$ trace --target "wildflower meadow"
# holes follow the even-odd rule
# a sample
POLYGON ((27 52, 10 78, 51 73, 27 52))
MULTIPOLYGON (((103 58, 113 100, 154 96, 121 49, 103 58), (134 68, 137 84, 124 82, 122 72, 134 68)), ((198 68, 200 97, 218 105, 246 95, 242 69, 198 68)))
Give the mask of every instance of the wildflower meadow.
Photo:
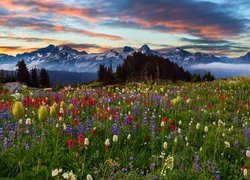
POLYGON ((215 179, 249 179, 250 162, 250 78, 241 77, 210 82, 190 83, 167 83, 155 84, 133 83, 123 85, 101 86, 94 87, 87 85, 79 86, 75 88, 53 92, 38 91, 26 89, 19 93, 12 94, 2 89, 0 94, 0 177, 23 179, 111 179, 215 179))

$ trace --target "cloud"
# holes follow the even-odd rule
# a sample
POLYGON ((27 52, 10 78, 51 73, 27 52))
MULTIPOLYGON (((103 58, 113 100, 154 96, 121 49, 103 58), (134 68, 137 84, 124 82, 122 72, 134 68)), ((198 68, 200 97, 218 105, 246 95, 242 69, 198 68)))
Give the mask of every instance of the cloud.
POLYGON ((125 39, 119 36, 111 35, 102 33, 98 33, 82 29, 75 28, 64 26, 58 25, 53 22, 51 22, 48 20, 35 18, 19 17, 14 17, 8 16, 6 17, 0 17, 0 22, 1 22, 0 26, 12 28, 20 27, 35 30, 45 31, 54 32, 68 32, 82 34, 88 36, 95 37, 99 37, 114 40, 123 40, 125 39))
POLYGON ((37 48, 26 48, 19 46, 0 46, 0 52, 7 53, 12 53, 10 54, 17 53, 25 52, 29 52, 39 49, 37 48))
POLYGON ((11 36, 0 36, 0 39, 16 40, 20 41, 31 42, 39 42, 54 43, 59 43, 66 42, 61 40, 49 38, 43 37, 45 38, 41 37, 40 38, 36 37, 25 37, 13 36, 9 35, 11 36))
POLYGON ((39 13, 46 13, 54 15, 58 15, 76 17, 86 20, 86 21, 91 23, 95 23, 98 19, 91 15, 98 13, 92 9, 90 9, 86 7, 76 7, 68 5, 59 1, 55 1, 45 0, 41 1, 29 0, 5 0, 0 2, 0 5, 5 8, 9 10, 20 11, 20 10, 25 11, 35 11, 39 13))
POLYGON ((191 66, 191 69, 194 70, 204 70, 209 71, 213 74, 218 78, 236 76, 243 76, 250 75, 250 64, 236 64, 218 63, 210 63, 208 64, 199 64, 191 66))
POLYGON ((0 64, 0 69, 7 70, 15 70, 15 64, 0 64))
POLYGON ((184 1, 168 0, 164 1, 158 0, 153 1, 149 0, 139 1, 125 0, 127 1, 118 2, 114 2, 111 6, 116 6, 115 11, 113 8, 110 14, 119 17, 119 19, 114 19, 113 22, 107 21, 106 23, 109 25, 118 25, 128 27, 149 29, 153 29, 158 30, 162 32, 183 33, 190 34, 197 37, 205 37, 211 39, 224 39, 230 37, 234 37, 246 31, 246 19, 238 16, 232 11, 223 7, 222 5, 206 1, 182 0, 184 1))
POLYGON ((245 46, 240 43, 233 42, 226 40, 214 40, 203 38, 197 38, 193 39, 189 38, 182 38, 180 39, 182 42, 186 42, 191 43, 193 44, 182 45, 181 48, 184 49, 194 49, 200 51, 209 51, 214 53, 217 55, 227 55, 230 53, 234 53, 245 52, 249 50, 250 50, 250 46, 245 46))
POLYGON ((38 66, 46 61, 44 60, 36 60, 34 61, 30 62, 32 63, 27 64, 28 69, 31 69, 35 67, 40 67, 38 66))
POLYGON ((103 52, 109 49, 107 48, 109 47, 102 47, 96 44, 90 44, 84 43, 86 44, 81 44, 73 43, 69 42, 69 43, 60 44, 59 47, 68 46, 74 49, 76 49, 80 51, 94 52, 98 53, 96 52, 103 52))

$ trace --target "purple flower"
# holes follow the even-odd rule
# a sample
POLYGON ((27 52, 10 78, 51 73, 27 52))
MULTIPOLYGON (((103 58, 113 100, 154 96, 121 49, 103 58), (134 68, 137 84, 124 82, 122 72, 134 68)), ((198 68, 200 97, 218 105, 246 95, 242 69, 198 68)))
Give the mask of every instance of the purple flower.
POLYGON ((198 155, 195 155, 193 167, 195 172, 199 171, 200 169, 199 160, 200 160, 198 155))
POLYGON ((4 138, 3 143, 3 149, 6 149, 8 146, 8 139, 6 138, 4 138))

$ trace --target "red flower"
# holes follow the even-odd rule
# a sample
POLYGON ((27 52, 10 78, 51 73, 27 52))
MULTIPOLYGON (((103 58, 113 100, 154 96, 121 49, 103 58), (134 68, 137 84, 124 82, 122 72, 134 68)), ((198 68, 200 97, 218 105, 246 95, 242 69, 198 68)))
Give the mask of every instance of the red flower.
POLYGON ((160 135, 161 131, 161 128, 158 128, 158 132, 160 135))
POLYGON ((133 118, 130 114, 128 117, 128 124, 131 124, 133 119, 133 118))
POLYGON ((95 130, 93 127, 91 131, 92 133, 94 135, 96 130, 95 130))
POLYGON ((140 123, 137 123, 136 125, 136 129, 138 129, 140 127, 140 123))
POLYGON ((248 166, 244 165, 242 166, 242 170, 247 169, 247 167, 248 166))
POLYGON ((83 142, 83 136, 84 135, 80 134, 78 136, 78 144, 82 144, 83 142))
POLYGON ((76 121, 78 120, 74 119, 74 125, 76 126, 78 122, 76 121))
POLYGON ((71 139, 69 139, 68 142, 68 147, 70 150, 73 149, 74 145, 74 141, 71 139))

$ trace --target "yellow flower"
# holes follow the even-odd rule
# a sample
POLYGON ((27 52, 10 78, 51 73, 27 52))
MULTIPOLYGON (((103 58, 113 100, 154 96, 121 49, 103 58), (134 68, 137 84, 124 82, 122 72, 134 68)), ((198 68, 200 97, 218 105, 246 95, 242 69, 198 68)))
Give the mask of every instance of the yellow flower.
POLYGON ((56 109, 54 110, 58 110, 58 104, 57 103, 53 103, 53 105, 52 106, 56 109))
POLYGON ((181 99, 180 96, 177 96, 177 97, 171 100, 171 104, 175 105, 179 104, 181 99))
POLYGON ((66 105, 64 101, 61 101, 60 105, 60 109, 61 108, 65 109, 66 107, 66 105))
POLYGON ((21 119, 24 115, 24 108, 21 102, 17 101, 16 101, 13 107, 12 112, 15 119, 17 120, 21 119))
POLYGON ((69 110, 72 111, 74 107, 73 104, 69 104, 69 110))
POLYGON ((55 118, 56 116, 56 109, 53 104, 50 108, 50 116, 55 118))
POLYGON ((40 108, 38 110, 38 119, 41 121, 45 121, 46 120, 48 116, 48 112, 45 106, 40 106, 40 108))

